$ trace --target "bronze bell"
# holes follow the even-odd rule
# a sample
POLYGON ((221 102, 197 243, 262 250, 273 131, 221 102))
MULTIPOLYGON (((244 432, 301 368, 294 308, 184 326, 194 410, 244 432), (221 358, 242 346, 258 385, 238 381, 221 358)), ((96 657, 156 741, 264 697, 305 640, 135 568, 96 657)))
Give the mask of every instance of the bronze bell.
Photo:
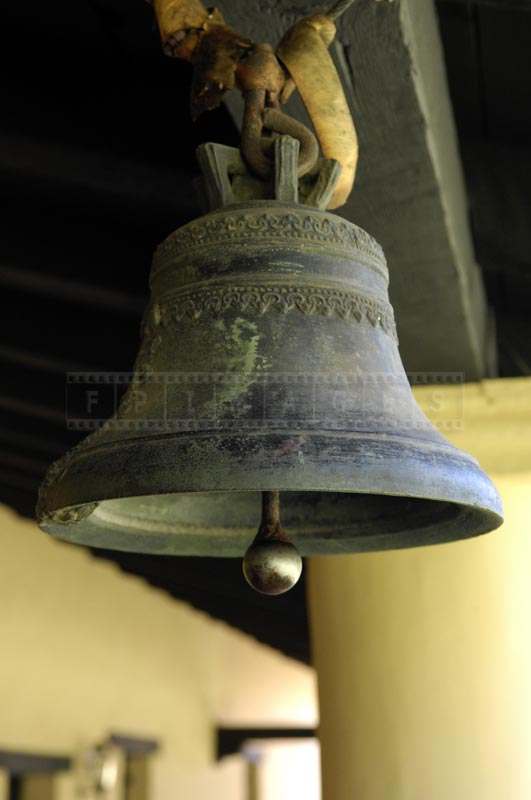
MULTIPOLYGON (((277 514, 271 545, 290 548, 287 537, 303 556, 408 547, 462 539, 489 531, 502 524, 501 502, 494 487, 473 458, 450 445, 416 406, 399 354, 393 311, 388 299, 388 271, 381 247, 366 231, 324 210, 299 203, 293 177, 293 140, 283 138, 278 145, 274 198, 239 202, 235 190, 250 191, 236 150, 209 145, 203 147, 201 157, 210 204, 215 210, 175 231, 156 249, 151 276, 151 300, 145 316, 142 343, 131 383, 115 416, 50 468, 41 492, 37 515, 42 529, 58 538, 97 547, 171 555, 242 556, 255 537, 262 498, 282 501, 282 537, 277 514)), ((326 176, 310 192, 313 205, 323 205, 335 175, 333 165, 324 165, 326 176)), ((259 587, 273 593, 297 579, 298 559, 290 549, 285 585, 259 587)))

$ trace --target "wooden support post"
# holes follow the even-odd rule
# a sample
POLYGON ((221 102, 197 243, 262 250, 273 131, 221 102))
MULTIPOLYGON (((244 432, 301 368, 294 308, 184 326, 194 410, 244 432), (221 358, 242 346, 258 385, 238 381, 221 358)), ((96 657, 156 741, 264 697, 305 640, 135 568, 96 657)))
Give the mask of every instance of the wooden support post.
POLYGON ((0 768, 0 800, 9 800, 9 775, 8 771, 0 768))
MULTIPOLYGON (((358 132, 360 161, 353 194, 339 213, 369 231, 383 245, 390 266, 390 293, 397 317, 402 357, 408 371, 463 371, 468 381, 486 375, 487 319, 482 279, 474 258, 465 191, 433 0, 358 0, 340 20, 333 51, 358 132)), ((264 0, 257 4, 242 0, 218 0, 225 18, 253 40, 276 43, 297 18, 323 7, 322 2, 311 0, 296 5, 290 0, 264 0)), ((227 95, 227 103, 236 119, 240 113, 238 92, 227 95)), ((287 110, 307 122, 303 106, 294 98, 287 110)))

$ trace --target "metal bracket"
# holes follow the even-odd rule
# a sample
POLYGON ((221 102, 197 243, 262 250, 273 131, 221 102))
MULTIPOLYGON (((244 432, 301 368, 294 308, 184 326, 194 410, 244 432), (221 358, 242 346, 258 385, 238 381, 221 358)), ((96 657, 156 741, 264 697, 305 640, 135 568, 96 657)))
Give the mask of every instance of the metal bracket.
POLYGON ((315 170, 299 179, 297 175, 299 148, 299 142, 289 136, 278 136, 274 143, 274 168, 272 177, 268 182, 258 179, 250 173, 238 149, 215 143, 207 143, 200 146, 197 151, 197 156, 203 177, 198 186, 202 206, 205 211, 218 209, 232 204, 264 199, 272 199, 283 203, 300 204, 325 210, 333 194, 341 173, 341 165, 335 159, 321 159, 315 170))

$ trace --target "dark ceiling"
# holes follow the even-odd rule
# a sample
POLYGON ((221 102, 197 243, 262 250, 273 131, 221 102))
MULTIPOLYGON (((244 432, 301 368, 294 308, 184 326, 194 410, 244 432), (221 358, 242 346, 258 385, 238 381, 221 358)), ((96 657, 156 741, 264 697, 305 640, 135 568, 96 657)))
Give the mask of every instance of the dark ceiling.
MULTIPOLYGON (((150 6, 143 0, 62 0, 49 4, 30 0, 3 5, 0 14, 2 123, 0 157, 2 212, 0 219, 0 285, 2 289, 0 352, 0 500, 32 517, 39 482, 48 464, 80 438, 65 426, 65 372, 72 370, 130 370, 137 346, 140 317, 145 302, 151 250, 167 233, 198 213, 191 182, 196 172, 194 150, 202 140, 237 143, 236 131, 226 111, 212 112, 193 126, 188 114, 189 67, 162 56, 150 6)), ((524 3, 499 0, 438 0, 437 5, 468 191, 476 252, 495 314, 501 375, 529 374, 531 366, 531 102, 531 14, 524 3)), ((127 570, 145 576, 151 583, 301 660, 310 660, 303 585, 280 599, 260 598, 244 585, 238 561, 157 557, 99 551, 127 570)))

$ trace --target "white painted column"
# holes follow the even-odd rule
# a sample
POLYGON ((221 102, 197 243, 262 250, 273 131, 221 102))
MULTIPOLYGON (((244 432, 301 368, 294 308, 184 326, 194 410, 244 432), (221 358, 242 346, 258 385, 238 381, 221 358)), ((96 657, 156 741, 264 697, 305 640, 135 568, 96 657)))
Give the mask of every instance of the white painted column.
POLYGON ((6 770, 0 769, 0 800, 9 800, 9 774, 6 770))
MULTIPOLYGON (((450 437, 460 446, 481 453, 483 464, 492 474, 505 502, 506 522, 498 532, 473 540, 412 550, 314 559, 310 566, 309 587, 311 624, 320 695, 323 800, 501 800, 527 800, 531 795, 531 482, 531 381, 499 381, 464 390, 463 425, 450 437), (504 473, 495 474, 496 464, 504 473)), ((463 390, 453 388, 452 400, 463 390)))

